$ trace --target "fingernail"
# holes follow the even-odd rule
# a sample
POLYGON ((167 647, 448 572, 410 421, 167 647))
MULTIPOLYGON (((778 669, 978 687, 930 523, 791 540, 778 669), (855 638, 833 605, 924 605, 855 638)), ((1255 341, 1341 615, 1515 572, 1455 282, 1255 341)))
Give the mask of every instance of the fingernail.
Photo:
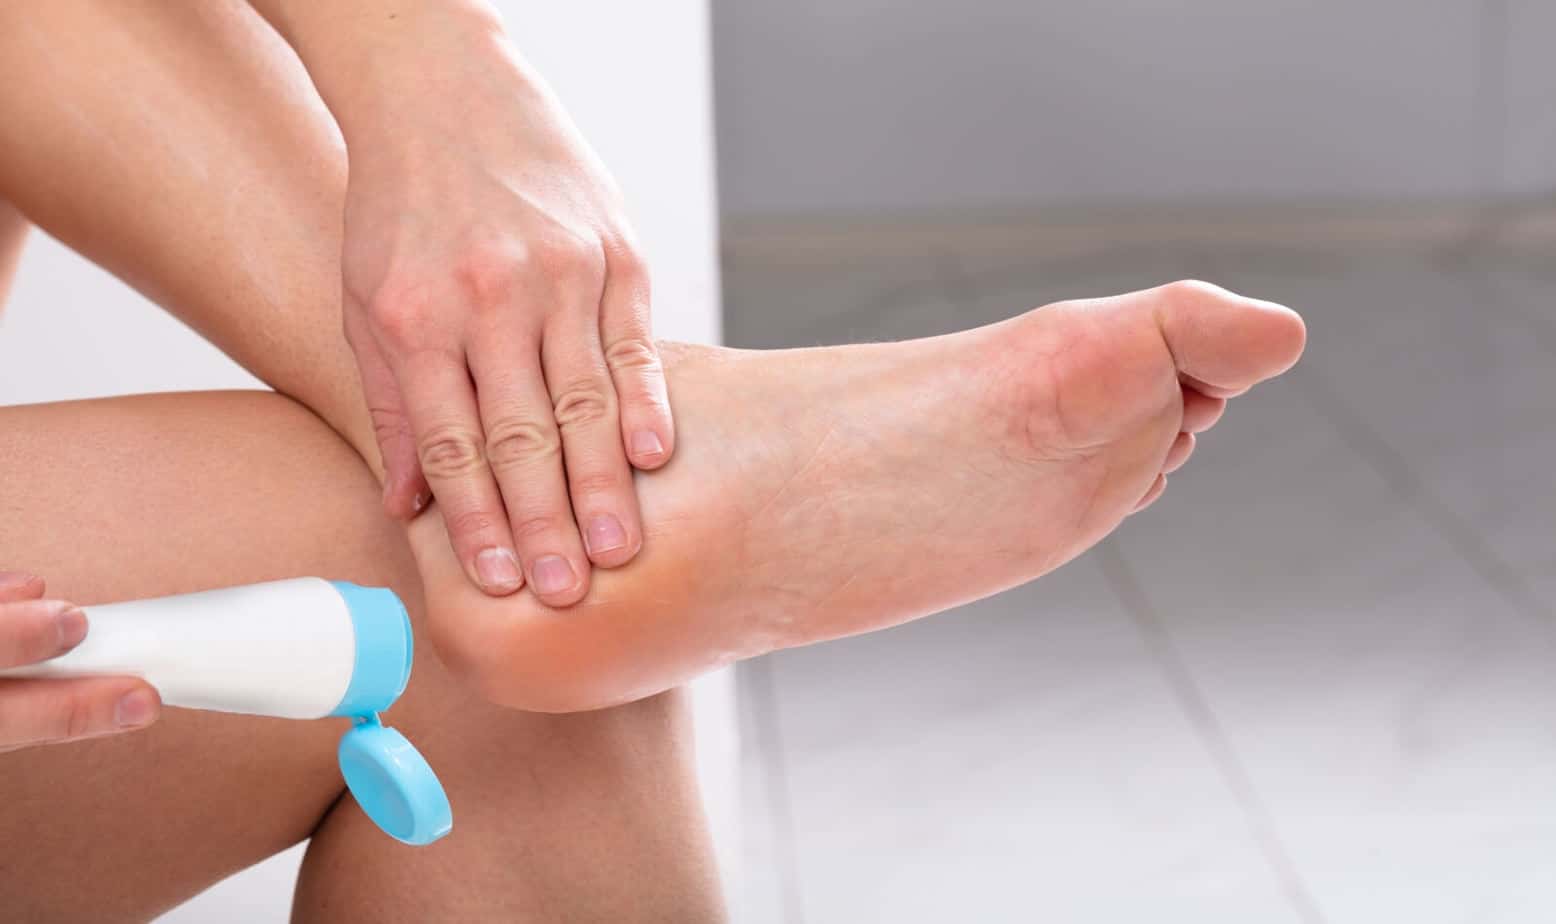
POLYGON ((604 514, 592 519, 585 531, 585 542, 590 554, 599 554, 623 548, 627 543, 626 533, 620 521, 614 515, 604 514))
POLYGON ((664 447, 657 434, 652 431, 637 431, 631 438, 630 448, 633 455, 637 457, 656 457, 662 455, 664 451, 664 447))
POLYGON ((145 690, 137 689, 120 698, 115 709, 115 719, 118 726, 122 728, 137 727, 149 724, 156 716, 156 704, 152 695, 145 690))
POLYGON ((543 594, 561 593, 571 588, 576 583, 576 576, 571 565, 565 558, 555 555, 547 555, 537 560, 533 567, 533 582, 536 591, 543 594))
POLYGON ((430 501, 430 492, 422 491, 414 495, 412 503, 413 513, 419 514, 423 510, 424 510, 430 501))
POLYGON ((521 575, 515 554, 506 548, 491 547, 481 551, 476 557, 476 568, 479 579, 485 588, 504 591, 516 589, 521 580, 521 575))
POLYGON ((55 620, 59 636, 59 650, 63 652, 74 648, 84 640, 88 630, 87 621, 83 611, 77 607, 71 606, 60 611, 55 620))

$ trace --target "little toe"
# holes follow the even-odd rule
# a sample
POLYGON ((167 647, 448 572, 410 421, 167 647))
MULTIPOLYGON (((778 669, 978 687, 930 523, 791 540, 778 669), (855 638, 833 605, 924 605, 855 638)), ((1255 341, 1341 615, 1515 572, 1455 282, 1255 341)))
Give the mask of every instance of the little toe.
POLYGON ((1196 437, 1193 433, 1180 432, 1167 453, 1161 469, 1162 474, 1169 474, 1181 468, 1188 460, 1192 454, 1196 445, 1196 437))
POLYGON ((1145 494, 1130 513, 1137 513, 1144 510, 1158 499, 1165 490, 1167 480, 1165 475, 1159 474, 1145 494))

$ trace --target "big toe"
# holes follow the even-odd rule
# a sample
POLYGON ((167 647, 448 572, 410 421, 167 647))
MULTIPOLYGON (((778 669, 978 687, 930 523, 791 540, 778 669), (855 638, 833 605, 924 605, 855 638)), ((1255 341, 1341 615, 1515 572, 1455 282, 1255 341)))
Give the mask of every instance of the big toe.
POLYGON ((1121 297, 1153 316, 1180 372, 1198 388, 1214 396, 1232 396, 1292 368, 1302 353, 1306 338, 1305 323, 1295 311, 1272 302, 1248 298, 1206 282, 1183 280, 1121 297))

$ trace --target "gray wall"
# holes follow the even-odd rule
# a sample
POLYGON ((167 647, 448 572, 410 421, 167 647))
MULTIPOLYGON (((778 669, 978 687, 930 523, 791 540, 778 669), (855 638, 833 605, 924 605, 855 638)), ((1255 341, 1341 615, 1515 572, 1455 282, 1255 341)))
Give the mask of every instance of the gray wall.
POLYGON ((719 0, 713 5, 721 202, 729 217, 1163 201, 1433 199, 1539 191, 1556 184, 1556 65, 1551 64, 1556 7, 1547 0, 1377 0, 1326 4, 1300 0, 1115 0, 1096 4, 861 0, 719 0))

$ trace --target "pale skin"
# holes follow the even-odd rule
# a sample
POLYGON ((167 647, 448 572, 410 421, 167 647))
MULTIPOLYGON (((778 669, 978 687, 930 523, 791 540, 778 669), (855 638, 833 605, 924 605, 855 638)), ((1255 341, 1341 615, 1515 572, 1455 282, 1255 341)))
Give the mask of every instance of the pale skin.
POLYGON ((408 691, 384 718, 414 741, 438 772, 453 805, 455 832, 431 847, 405 848, 376 829, 344 792, 334 754, 344 721, 302 722, 170 709, 148 730, 0 755, 0 887, 6 920, 37 922, 148 920, 224 877, 311 836, 293 907, 294 921, 615 921, 708 922, 725 918, 697 790, 687 703, 678 691, 613 710, 559 717, 520 712, 489 704, 445 668, 426 642, 424 590, 401 532, 380 512, 379 485, 357 455, 311 413, 279 395, 234 392, 153 396, 0 408, 0 457, 5 463, 0 558, 16 568, 48 576, 50 592, 83 605, 310 574, 393 588, 410 608, 420 651, 408 691))
POLYGON ((539 75, 526 65, 495 13, 481 0, 252 0, 297 52, 344 136, 350 167, 340 254, 345 331, 354 354, 383 464, 386 509, 408 519, 435 497, 454 551, 474 585, 493 595, 510 594, 527 582, 533 594, 555 607, 575 603, 588 589, 591 568, 625 565, 642 545, 642 525, 631 470, 659 468, 671 457, 675 432, 661 365, 650 331, 650 282, 616 186, 539 75))
MULTIPOLYGON (((470 582, 437 516, 413 521, 402 545, 376 520, 369 471, 383 482, 373 422, 365 412, 353 355, 340 338, 339 220, 346 194, 344 152, 331 120, 296 68, 278 60, 250 20, 206 7, 198 19, 150 3, 93 50, 94 68, 66 68, 69 90, 48 96, 23 80, 0 86, 0 109, 16 115, 0 130, 0 191, 32 220, 132 282, 334 429, 309 431, 284 417, 298 412, 279 398, 139 398, 156 406, 153 419, 192 433, 233 433, 181 446, 160 475, 170 491, 210 468, 227 477, 222 493, 110 528, 143 531, 120 541, 178 532, 214 504, 226 522, 254 516, 262 542, 223 554, 218 565, 201 548, 220 549, 215 532, 190 543, 160 592, 328 570, 331 576, 405 587, 426 605, 416 618, 454 673, 489 699, 534 711, 620 704, 673 686, 700 670, 774 648, 884 627, 996 591, 1052 570, 1152 501, 1229 399, 1296 362, 1305 332, 1290 310, 1196 283, 1049 307, 992 327, 913 343, 762 353, 662 344, 681 445, 673 461, 637 482, 644 518, 643 552, 630 565, 596 574, 579 605, 561 611, 526 592, 491 598, 470 582), (268 481, 267 467, 291 471, 293 456, 315 439, 358 463, 359 492, 323 480, 329 470, 304 453, 295 476, 268 481), (135 85, 177 137, 134 146, 125 137, 145 137, 142 114, 126 110, 118 89, 135 85), (317 536, 283 518, 324 498, 317 536), (336 515, 379 538, 345 542, 326 524, 336 515), (52 102, 67 97, 88 118, 65 118, 52 102)), ((238 830, 268 797, 230 785, 229 827, 167 829, 181 794, 161 792, 157 812, 133 804, 22 799, 3 830, 32 830, 63 813, 74 835, 52 846, 0 838, 0 875, 14 852, 34 870, 16 888, 83 892, 96 878, 59 879, 68 863, 94 860, 99 825, 117 811, 179 847, 165 856, 143 850, 100 860, 116 901, 157 892, 158 901, 331 824, 321 808, 340 794, 333 767, 271 768, 252 787, 293 779, 326 794, 290 816, 290 828, 247 840, 238 830)), ((119 429, 109 419, 134 418, 130 401, 13 410, 3 433, 27 432, 40 462, 77 494, 46 498, 0 558, 46 575, 63 600, 90 601, 144 593, 133 572, 72 584, 78 539, 60 539, 52 557, 32 553, 46 522, 101 521, 123 485, 81 491, 81 480, 100 473, 91 458, 64 477, 54 447, 107 430, 107 445, 134 447, 147 418, 119 429)), ((0 761, 8 786, 48 787, 78 771, 68 755, 94 749, 102 780, 146 780, 134 793, 156 791, 142 741, 158 741, 188 767, 220 767, 223 754, 193 729, 236 727, 251 739, 245 720, 174 713, 150 731, 120 739, 25 752, 0 761)), ((546 719, 519 712, 513 722, 564 722, 591 733, 590 716, 622 716, 611 741, 664 759, 652 768, 608 759, 593 793, 686 785, 685 769, 657 747, 673 722, 641 705, 575 718, 546 719)), ((488 779, 494 766, 521 766, 548 759, 533 737, 500 758, 488 733, 433 735, 453 752, 428 754, 440 770, 467 748, 471 784, 535 797, 555 783, 488 779)), ((669 851, 651 852, 607 896, 667 881, 687 904, 665 920, 698 920, 718 915, 705 869, 669 851)), ((361 901, 368 885, 403 873, 376 869, 382 839, 357 813, 351 854, 376 863, 312 863, 307 888, 338 890, 361 901)), ((627 850, 667 820, 597 816, 567 833, 578 849, 627 850)), ((597 887, 574 853, 514 875, 561 903, 597 887)), ((503 905, 502 875, 473 892, 410 871, 422 909, 461 899, 503 905)), ((481 869, 514 844, 459 835, 447 842, 481 869)), ((667 812, 679 846, 695 841, 695 802, 671 802, 667 812)), ((50 74, 28 46, 3 49, 17 73, 50 74)), ((490 803, 490 815, 521 814, 532 806, 490 803)), ((492 817, 529 836, 530 818, 492 817)), ((277 736, 324 726, 284 723, 277 736)), ((577 744, 558 745, 558 773, 577 744)))
MULTIPOLYGON (((342 723, 267 720, 170 709, 144 732, 0 754, 0 887, 6 919, 65 922, 148 919, 226 876, 305 838, 312 838, 293 909, 296 921, 720 921, 725 917, 696 783, 687 702, 677 691, 622 708, 569 716, 536 715, 492 706, 444 667, 425 636, 424 590, 402 532, 381 514, 381 483, 359 454, 315 414, 278 395, 170 396, 0 409, 0 564, 30 598, 42 576, 48 598, 81 605, 312 573, 394 588, 410 607, 420 651, 411 687, 386 718, 412 738, 436 767, 453 803, 457 832, 430 848, 403 848, 374 828, 343 792, 334 754, 342 723)), ((238 4, 52 4, 23 11, 28 28, 0 28, 0 112, 0 276, 8 277, 22 241, 17 210, 172 305, 205 304, 184 317, 242 340, 239 359, 270 353, 291 392, 333 379, 344 402, 361 403, 354 362, 341 344, 337 250, 345 164, 333 125, 281 41, 238 4), (265 332, 324 309, 309 334, 325 340, 324 351, 265 332), (139 106, 166 103, 167 132, 139 106), (332 199, 323 210, 302 201, 322 190, 332 199), (114 202, 90 199, 124 182, 114 202), (64 157, 52 171, 37 155, 64 157), (192 197, 178 207, 163 194, 192 197)), ((55 715, 110 716, 128 678, 108 678, 97 691, 52 683, 63 709, 45 712, 0 684, 0 741, 53 739, 106 730, 101 724, 46 723, 55 715)), ((365 451, 375 443, 363 413, 351 432, 365 451)))

